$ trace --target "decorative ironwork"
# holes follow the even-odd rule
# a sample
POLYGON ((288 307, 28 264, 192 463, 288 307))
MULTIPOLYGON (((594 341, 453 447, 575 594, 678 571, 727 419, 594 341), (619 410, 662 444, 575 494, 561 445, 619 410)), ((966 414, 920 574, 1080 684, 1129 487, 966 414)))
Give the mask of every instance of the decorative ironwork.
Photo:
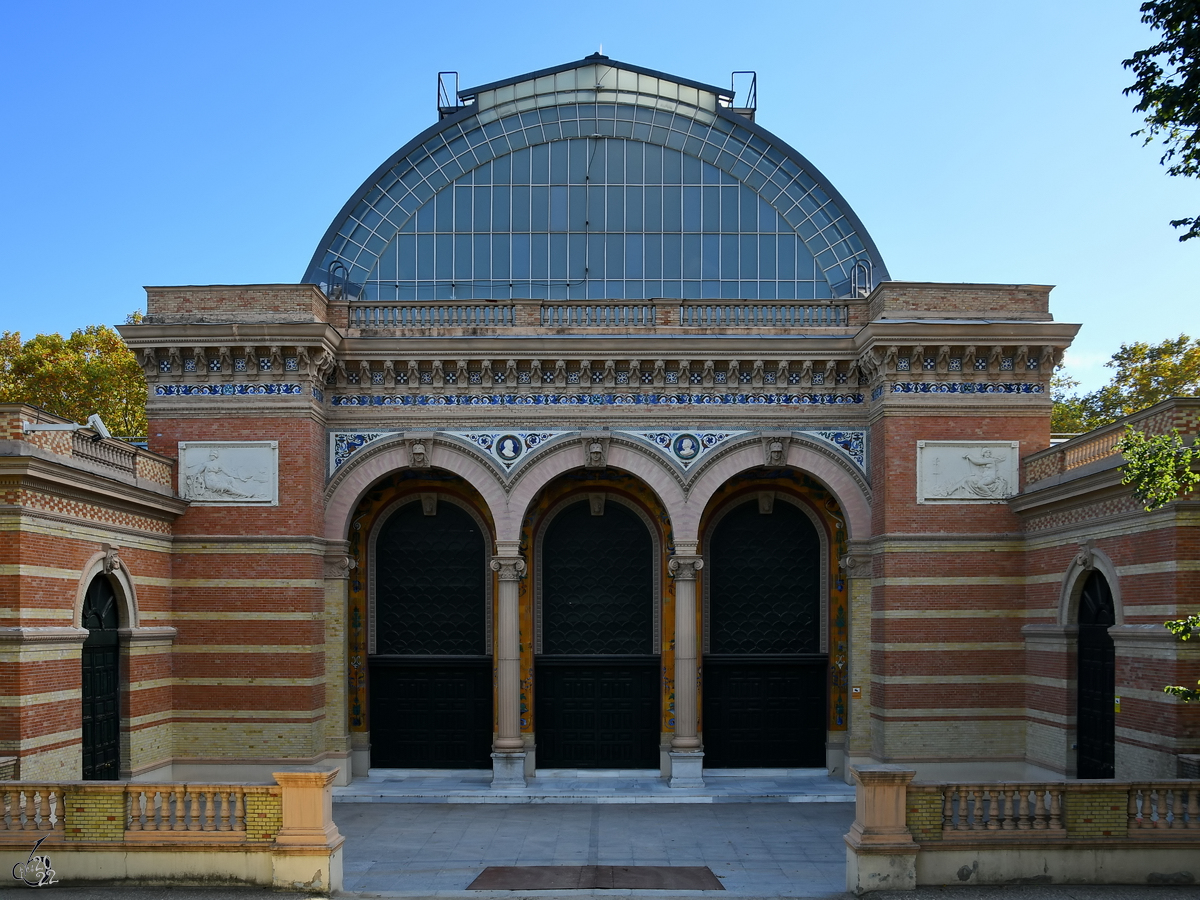
POLYGON ((633 511, 616 502, 605 504, 602 516, 595 516, 588 501, 583 499, 559 512, 548 525, 542 544, 542 590, 541 594, 542 650, 545 654, 609 655, 614 654, 647 655, 654 653, 654 589, 653 542, 647 527, 633 511))
POLYGON ((775 503, 771 515, 761 515, 757 502, 749 501, 729 511, 716 525, 710 547, 710 598, 708 604, 708 652, 715 654, 804 654, 821 652, 821 542, 814 524, 797 508, 789 503, 775 503))
POLYGON ((482 529, 472 516, 453 503, 437 503, 435 516, 426 515, 422 503, 414 502, 401 506, 380 529, 375 543, 376 565, 372 653, 379 655, 483 655, 487 653, 486 632, 487 591, 485 581, 489 561, 482 529))
POLYGON ((120 718, 119 643, 117 600, 111 584, 106 576, 98 575, 89 586, 84 599, 81 625, 90 632, 82 648, 82 735, 83 763, 82 772, 84 780, 116 780, 119 776, 120 718))
POLYGON ((1077 727, 1077 777, 1082 778, 1113 778, 1115 757, 1115 647, 1107 629, 1116 622, 1111 590, 1102 573, 1093 569, 1086 579, 1079 601, 1077 727))

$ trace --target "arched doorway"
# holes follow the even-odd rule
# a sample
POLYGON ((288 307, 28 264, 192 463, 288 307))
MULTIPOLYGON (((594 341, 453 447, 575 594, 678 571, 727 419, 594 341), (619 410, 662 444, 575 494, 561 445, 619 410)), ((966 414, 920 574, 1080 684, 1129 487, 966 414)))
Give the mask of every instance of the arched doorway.
POLYGON ((1079 598, 1077 672, 1077 778, 1114 778, 1115 710, 1115 647, 1107 629, 1115 623, 1115 610, 1110 586, 1101 572, 1094 570, 1087 576, 1079 598))
POLYGON ((539 565, 535 683, 538 766, 545 768, 658 768, 660 704, 655 549, 651 528, 639 512, 601 493, 569 501, 551 513, 538 542, 539 565))
POLYGON ((84 780, 117 780, 120 774, 120 659, 119 622, 117 598, 108 577, 102 574, 96 576, 89 585, 84 598, 80 625, 89 631, 82 648, 82 776, 84 780))
POLYGON ((717 515, 711 528, 706 548, 703 678, 703 731, 706 767, 817 767, 826 765, 825 736, 828 655, 823 632, 825 582, 821 531, 804 508, 781 495, 749 496, 734 501, 717 515))
POLYGON ((372 768, 487 768, 490 764, 492 728, 492 663, 490 649, 490 569, 485 527, 473 512, 447 495, 431 493, 404 498, 382 520, 373 537, 368 667, 372 768))

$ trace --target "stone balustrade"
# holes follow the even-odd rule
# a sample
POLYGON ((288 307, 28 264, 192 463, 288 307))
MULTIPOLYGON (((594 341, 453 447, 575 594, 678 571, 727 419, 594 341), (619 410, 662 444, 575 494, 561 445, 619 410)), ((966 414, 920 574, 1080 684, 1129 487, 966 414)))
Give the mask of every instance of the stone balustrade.
POLYGON ((663 328, 692 330, 709 329, 824 329, 866 324, 866 307, 862 301, 790 301, 646 300, 642 301, 596 300, 589 301, 515 300, 490 303, 475 301, 452 302, 434 301, 353 302, 345 307, 346 325, 355 330, 395 332, 458 329, 568 329, 635 331, 663 328))
POLYGON ((155 880, 176 883, 251 883, 279 888, 333 891, 341 888, 341 837, 332 819, 332 770, 275 773, 276 784, 147 783, 94 781, 54 783, 0 782, 0 846, 10 851, 29 847, 42 838, 39 852, 50 856, 59 882, 68 885, 87 881, 155 880))
POLYGON ((1194 861, 1200 848, 1200 781, 1185 779, 1159 782, 1075 781, 1028 783, 912 783, 914 772, 897 766, 867 766, 852 770, 857 784, 855 822, 847 836, 847 888, 859 894, 880 890, 910 890, 920 885, 1021 883, 1033 880, 1051 883, 1144 883, 1155 878, 1165 883, 1194 883, 1194 861))

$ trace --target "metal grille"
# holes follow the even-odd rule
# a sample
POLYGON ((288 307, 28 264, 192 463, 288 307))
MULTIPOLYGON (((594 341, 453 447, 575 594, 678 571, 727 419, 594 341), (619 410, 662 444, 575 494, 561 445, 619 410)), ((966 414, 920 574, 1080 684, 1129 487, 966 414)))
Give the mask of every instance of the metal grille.
POLYGON ((1079 778, 1113 778, 1115 757, 1115 647, 1107 629, 1116 622, 1111 590, 1102 573, 1092 571, 1086 580, 1080 599, 1079 609, 1077 721, 1078 725, 1077 774, 1079 778))
POLYGON ((821 652, 821 543, 815 526, 800 510, 788 503, 775 503, 771 514, 760 514, 758 504, 752 500, 733 509, 718 522, 710 546, 709 652, 716 654, 804 654, 821 652))
POLYGON ((119 776, 120 723, 119 626, 116 599, 112 586, 105 576, 97 576, 90 585, 85 596, 81 625, 90 631, 82 649, 82 772, 84 780, 116 780, 119 776))
POLYGON ((437 503, 436 515, 426 517, 421 503, 413 502, 400 507, 381 528, 376 541, 375 653, 381 655, 482 655, 487 653, 486 626, 485 541, 480 527, 467 512, 450 503, 437 503))
POLYGON ((635 513, 618 503, 607 503, 601 516, 593 516, 587 500, 563 509, 549 524, 542 545, 542 651, 546 654, 608 655, 617 654, 641 655, 654 653, 653 543, 649 531, 635 513))

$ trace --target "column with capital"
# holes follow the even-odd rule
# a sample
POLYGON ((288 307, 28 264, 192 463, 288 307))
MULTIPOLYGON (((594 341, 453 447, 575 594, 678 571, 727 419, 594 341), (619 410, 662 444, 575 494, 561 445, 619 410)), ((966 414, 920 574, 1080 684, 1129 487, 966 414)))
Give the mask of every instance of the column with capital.
POLYGON ((493 748, 493 788, 524 787, 525 748, 520 731, 520 664, 519 641, 519 582, 527 568, 523 558, 515 554, 492 557, 490 568, 499 575, 497 622, 497 736, 493 748))
POLYGON ((697 733, 697 689, 696 578, 704 563, 700 555, 682 554, 671 558, 668 568, 675 582, 675 732, 669 753, 671 760, 671 787, 685 788, 703 786, 702 768, 703 755, 697 733))

